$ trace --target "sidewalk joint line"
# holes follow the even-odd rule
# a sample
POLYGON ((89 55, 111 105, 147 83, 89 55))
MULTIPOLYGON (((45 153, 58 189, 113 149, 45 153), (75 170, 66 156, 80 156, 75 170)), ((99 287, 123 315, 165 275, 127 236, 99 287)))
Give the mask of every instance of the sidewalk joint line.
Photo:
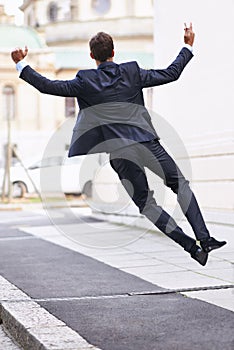
POLYGON ((234 289, 234 284, 230 285, 221 285, 213 286, 199 287, 185 288, 171 289, 157 290, 137 292, 129 292, 121 294, 105 295, 90 296, 64 297, 56 297, 40 298, 22 299, 0 300, 0 304, 5 302, 9 303, 22 302, 51 302, 64 301, 87 300, 93 299, 95 300, 123 298, 134 296, 139 296, 158 295, 173 294, 189 292, 203 291, 218 290, 230 289, 234 289))
POLYGON ((217 290, 229 289, 234 288, 234 287, 233 283, 232 285, 220 285, 214 286, 198 287, 186 288, 170 289, 166 289, 162 291, 153 291, 139 292, 135 292, 129 293, 130 296, 139 295, 153 295, 168 294, 172 294, 197 291, 217 290))
POLYGON ((37 239, 40 237, 32 236, 21 236, 17 237, 2 237, 1 236, 0 241, 11 241, 24 240, 33 239, 37 239))

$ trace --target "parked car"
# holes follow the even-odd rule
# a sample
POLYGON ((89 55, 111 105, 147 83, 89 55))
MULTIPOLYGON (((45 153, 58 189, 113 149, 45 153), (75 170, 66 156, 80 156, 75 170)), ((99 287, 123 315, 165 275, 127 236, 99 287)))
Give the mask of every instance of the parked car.
MULTIPOLYGON (((10 170, 11 174, 12 192, 13 197, 22 197, 27 193, 34 193, 36 188, 39 192, 43 191, 56 192, 61 189, 64 194, 80 194, 82 193, 90 197, 92 193, 92 183, 95 171, 98 165, 98 158, 94 155, 73 157, 72 158, 57 156, 45 158, 37 161, 28 160, 23 163, 27 170, 26 172, 20 162, 13 165, 10 170), (32 179, 35 185, 34 187, 30 178, 32 179), (87 157, 89 157, 89 160, 86 165, 87 157)), ((3 182, 4 170, 2 167, 0 170, 0 187, 2 187, 3 182)))

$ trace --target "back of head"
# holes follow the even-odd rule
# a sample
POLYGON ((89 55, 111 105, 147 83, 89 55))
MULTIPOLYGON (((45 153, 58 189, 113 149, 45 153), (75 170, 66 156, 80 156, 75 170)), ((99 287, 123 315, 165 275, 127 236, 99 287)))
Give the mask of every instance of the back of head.
POLYGON ((100 32, 93 36, 89 42, 90 50, 92 54, 94 59, 101 62, 104 62, 109 58, 113 57, 113 54, 114 46, 112 37, 108 34, 103 32, 100 32))

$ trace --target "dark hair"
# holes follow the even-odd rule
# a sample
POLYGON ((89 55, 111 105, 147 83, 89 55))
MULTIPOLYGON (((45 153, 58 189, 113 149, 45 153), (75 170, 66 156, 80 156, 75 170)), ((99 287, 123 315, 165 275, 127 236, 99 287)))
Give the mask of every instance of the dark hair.
POLYGON ((112 52, 114 48, 113 40, 111 36, 108 34, 103 32, 99 32, 94 36, 93 36, 89 42, 90 50, 93 55, 95 59, 101 62, 105 62, 108 58, 112 57, 112 52))

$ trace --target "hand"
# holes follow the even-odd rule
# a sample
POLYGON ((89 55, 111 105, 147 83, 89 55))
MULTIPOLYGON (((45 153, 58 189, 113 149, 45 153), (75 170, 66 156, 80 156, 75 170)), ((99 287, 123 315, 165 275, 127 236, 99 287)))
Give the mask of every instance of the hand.
POLYGON ((190 27, 187 27, 186 23, 184 23, 185 27, 184 29, 185 31, 184 36, 184 40, 185 44, 187 44, 191 46, 193 46, 195 35, 194 31, 193 33, 192 23, 190 23, 190 27))
POLYGON ((20 48, 17 48, 11 52, 11 57, 12 59, 16 64, 27 56, 28 50, 27 46, 26 45, 24 50, 20 48))

